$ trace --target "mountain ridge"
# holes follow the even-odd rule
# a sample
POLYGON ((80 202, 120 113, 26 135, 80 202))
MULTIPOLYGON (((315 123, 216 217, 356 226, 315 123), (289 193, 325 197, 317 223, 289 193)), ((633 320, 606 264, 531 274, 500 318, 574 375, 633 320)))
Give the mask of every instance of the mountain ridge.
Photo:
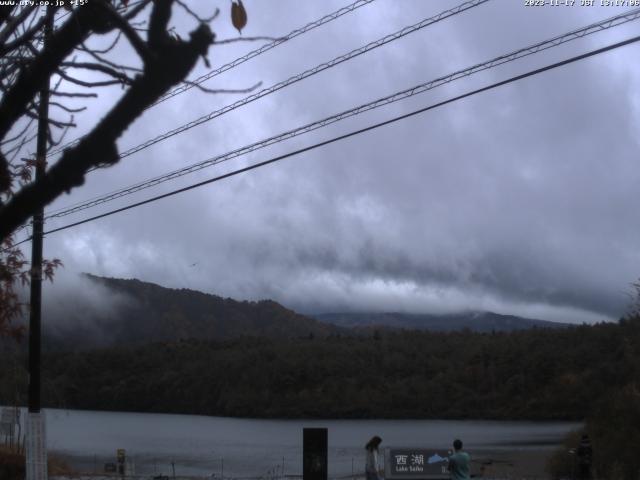
POLYGON ((174 289, 135 279, 121 279, 82 274, 82 278, 98 289, 94 296, 103 297, 111 295, 109 308, 77 306, 82 303, 82 298, 72 298, 59 305, 47 322, 43 322, 45 345, 55 350, 74 348, 81 344, 83 348, 97 348, 115 345, 125 346, 185 339, 227 340, 244 336, 252 336, 272 338, 291 338, 303 336, 314 336, 323 337, 333 334, 343 333, 344 329, 299 314, 272 300, 240 301, 189 289, 174 289), (82 318, 84 311, 88 311, 87 318, 82 318))
POLYGON ((80 277, 80 284, 48 309, 43 322, 44 348, 50 350, 88 349, 115 346, 126 346, 191 339, 210 340, 226 340, 247 336, 271 338, 286 338, 370 335, 372 330, 414 330, 453 331, 467 329, 478 332, 513 331, 536 327, 555 328, 568 325, 488 312, 471 312, 442 315, 433 314, 377 313, 339 313, 303 315, 272 300, 240 301, 186 288, 169 288, 153 283, 139 280, 102 277, 86 273, 80 277))
POLYGON ((534 328, 566 328, 572 324, 501 314, 489 311, 466 311, 457 313, 435 314, 419 314, 396 312, 358 312, 350 313, 338 312, 318 314, 310 314, 312 318, 338 326, 348 328, 371 328, 380 327, 438 331, 442 332, 468 329, 472 331, 487 333, 494 331, 513 331, 534 328))

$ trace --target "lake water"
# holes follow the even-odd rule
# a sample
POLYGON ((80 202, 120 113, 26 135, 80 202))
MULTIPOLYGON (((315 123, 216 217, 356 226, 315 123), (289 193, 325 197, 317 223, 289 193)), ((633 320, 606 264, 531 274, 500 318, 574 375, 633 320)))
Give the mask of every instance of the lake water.
POLYGON ((364 463, 364 444, 373 434, 383 437, 383 446, 432 448, 445 453, 454 438, 462 438, 466 449, 477 455, 488 452, 554 448, 566 433, 580 427, 579 423, 559 422, 466 421, 432 420, 259 420, 185 415, 126 413, 46 409, 48 450, 65 455, 75 466, 87 471, 102 471, 106 462, 115 462, 116 449, 125 448, 128 458, 134 462, 137 474, 171 474, 174 467, 176 475, 212 475, 230 477, 267 476, 296 475, 302 473, 302 432, 304 427, 327 427, 329 438, 329 473, 332 478, 362 472, 364 463))

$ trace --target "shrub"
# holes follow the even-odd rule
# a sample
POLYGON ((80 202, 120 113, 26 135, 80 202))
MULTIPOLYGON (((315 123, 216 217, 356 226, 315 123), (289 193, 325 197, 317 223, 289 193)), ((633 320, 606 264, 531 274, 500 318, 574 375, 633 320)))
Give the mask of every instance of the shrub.
POLYGON ((594 455, 594 466, 600 477, 618 480, 640 480, 640 434, 638 428, 640 424, 640 388, 635 384, 629 384, 624 388, 612 393, 605 401, 601 402, 595 413, 587 422, 587 427, 592 439, 594 455))
POLYGON ((23 480, 25 477, 25 462, 24 455, 18 453, 6 447, 0 446, 0 479, 5 480, 23 480))
MULTIPOLYGON (((0 446, 0 480, 25 480, 25 455, 7 447, 0 446)), ((49 456, 48 461, 48 471, 49 475, 69 475, 74 473, 68 463, 56 456, 49 456)))
POLYGON ((550 475, 553 480, 557 480, 565 478, 575 478, 577 462, 575 450, 580 441, 581 436, 584 432, 583 430, 570 432, 563 441, 562 446, 555 450, 549 458, 545 467, 546 472, 550 475))

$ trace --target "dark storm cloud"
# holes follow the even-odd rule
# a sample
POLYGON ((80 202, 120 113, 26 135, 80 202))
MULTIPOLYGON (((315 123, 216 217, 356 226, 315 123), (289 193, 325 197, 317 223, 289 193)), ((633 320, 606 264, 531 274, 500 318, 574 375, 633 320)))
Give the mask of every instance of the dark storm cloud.
MULTIPOLYGON (((613 319, 624 313, 630 284, 640 273, 640 256, 637 251, 640 226, 634 210, 638 180, 639 72, 633 61, 639 48, 634 46, 514 84, 233 179, 53 236, 47 240, 48 256, 61 256, 70 271, 87 271, 106 276, 135 277, 169 286, 193 288, 242 299, 270 297, 302 310, 383 310, 423 312, 480 309, 571 321, 613 319)), ((238 147, 617 13, 617 9, 527 10, 518 2, 497 0, 307 80, 154 147, 90 179, 82 190, 57 204, 71 203, 238 147)), ((258 58, 216 80, 216 85, 244 86, 262 80, 265 87, 457 3, 453 2, 377 2, 258 58)), ((154 193, 166 191, 445 99, 454 95, 620 39, 638 25, 632 24, 478 75, 233 162, 160 187, 154 193)), ((236 100, 239 96, 210 96, 192 91, 158 107, 128 132, 122 146, 129 146, 236 100)), ((246 35, 281 34, 342 6, 344 2, 279 2, 266 4, 247 1, 251 29, 246 35)), ((210 56, 216 64, 257 46, 244 44, 225 50, 218 46, 210 56)), ((220 38, 234 36, 226 24, 220 23, 220 38)))

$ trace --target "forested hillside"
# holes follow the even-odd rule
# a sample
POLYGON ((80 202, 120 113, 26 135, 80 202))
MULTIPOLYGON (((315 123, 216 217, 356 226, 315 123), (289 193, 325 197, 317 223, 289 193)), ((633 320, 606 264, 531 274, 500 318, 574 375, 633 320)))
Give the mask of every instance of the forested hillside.
POLYGON ((252 302, 231 299, 187 289, 172 289, 134 279, 126 280, 83 275, 87 291, 96 288, 102 304, 113 304, 94 306, 82 297, 91 297, 85 292, 81 291, 72 298, 65 298, 63 303, 51 313, 46 311, 43 319, 44 339, 44 348, 48 350, 71 350, 122 345, 142 345, 150 342, 171 341, 193 338, 223 340, 248 335, 273 338, 307 336, 324 336, 345 331, 339 327, 323 323, 292 311, 271 300, 252 302))
MULTIPOLYGON (((489 334, 465 332, 436 333, 426 332, 377 332, 367 337, 338 336, 272 339, 244 338, 224 342, 196 341, 159 343, 138 348, 122 348, 88 352, 52 353, 44 357, 44 402, 49 406, 90 409, 188 413, 233 416, 270 417, 315 417, 583 419, 610 393, 637 382, 640 377, 640 320, 635 319, 612 324, 489 334)), ((0 404, 12 401, 17 387, 24 399, 26 373, 23 359, 4 357, 0 363, 0 404)))
POLYGON ((86 274, 76 280, 75 290, 67 288, 66 294, 60 294, 43 309, 43 349, 57 351, 102 348, 113 346, 140 346, 146 343, 194 339, 205 340, 228 340, 245 336, 277 338, 295 338, 305 336, 324 337, 330 335, 369 335, 372 328, 446 331, 468 329, 481 332, 508 331, 537 327, 548 328, 566 327, 567 324, 548 322, 486 312, 471 312, 443 315, 415 315, 399 313, 351 313, 323 314, 312 317, 299 314, 271 300, 253 302, 241 301, 187 289, 173 289, 142 281, 99 277, 86 274))
POLYGON ((396 328, 439 331, 447 331, 468 329, 473 331, 482 332, 523 330, 536 327, 541 328, 563 328, 569 326, 569 324, 520 317, 480 311, 467 311, 469 312, 438 314, 411 314, 395 312, 377 313, 332 313, 311 315, 315 319, 342 327, 355 328, 378 326, 384 326, 396 328))

